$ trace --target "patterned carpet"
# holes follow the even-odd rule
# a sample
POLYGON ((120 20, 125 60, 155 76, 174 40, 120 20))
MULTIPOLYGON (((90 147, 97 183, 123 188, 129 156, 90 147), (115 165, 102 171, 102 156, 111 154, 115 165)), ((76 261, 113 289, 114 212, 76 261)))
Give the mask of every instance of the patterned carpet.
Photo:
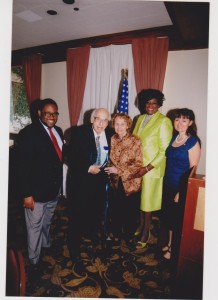
MULTIPOLYGON (((106 248, 100 245, 93 247, 90 241, 84 240, 81 249, 80 258, 76 261, 72 262, 69 256, 69 252, 66 243, 66 235, 68 224, 68 219, 66 215, 66 204, 67 200, 64 198, 59 201, 52 224, 51 233, 53 241, 52 250, 52 254, 48 256, 42 256, 42 269, 41 276, 32 280, 27 277, 27 283, 26 296, 43 297, 66 297, 99 298, 129 298, 152 299, 171 299, 171 282, 170 269, 168 264, 158 259, 157 242, 157 235, 159 228, 159 223, 157 218, 152 220, 151 236, 148 246, 144 249, 136 250, 134 245, 126 245, 124 241, 119 242, 106 241, 106 248)), ((26 249, 26 243, 22 235, 21 239, 17 238, 22 246, 26 268, 28 271, 28 261, 26 249)), ((18 220, 23 227, 22 217, 18 220)), ((22 232, 17 225, 20 236, 22 232)))

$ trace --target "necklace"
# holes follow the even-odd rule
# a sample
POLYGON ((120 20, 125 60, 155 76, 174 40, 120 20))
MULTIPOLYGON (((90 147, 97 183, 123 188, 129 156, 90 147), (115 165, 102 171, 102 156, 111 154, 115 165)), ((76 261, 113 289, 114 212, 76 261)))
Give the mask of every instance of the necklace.
POLYGON ((178 134, 175 140, 176 143, 179 144, 183 142, 187 137, 188 136, 184 136, 179 142, 179 139, 180 135, 178 134))

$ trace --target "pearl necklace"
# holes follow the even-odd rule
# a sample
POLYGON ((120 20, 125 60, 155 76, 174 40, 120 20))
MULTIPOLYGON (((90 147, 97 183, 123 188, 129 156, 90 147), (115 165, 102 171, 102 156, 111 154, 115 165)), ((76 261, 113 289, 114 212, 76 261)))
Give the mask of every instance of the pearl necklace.
POLYGON ((180 135, 178 134, 175 140, 176 143, 178 144, 182 143, 186 138, 187 140, 187 136, 184 136, 179 142, 179 139, 180 135))

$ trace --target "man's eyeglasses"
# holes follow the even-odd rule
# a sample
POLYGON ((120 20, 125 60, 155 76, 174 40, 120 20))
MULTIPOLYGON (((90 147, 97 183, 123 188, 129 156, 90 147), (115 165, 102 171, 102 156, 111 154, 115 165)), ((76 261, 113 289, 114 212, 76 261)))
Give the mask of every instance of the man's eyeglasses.
POLYGON ((52 116, 53 117, 58 117, 59 113, 57 112, 53 113, 49 112, 41 112, 45 115, 43 116, 50 117, 52 116))
POLYGON ((100 123, 101 122, 105 124, 109 123, 108 122, 108 119, 102 119, 99 117, 94 117, 94 120, 100 123))

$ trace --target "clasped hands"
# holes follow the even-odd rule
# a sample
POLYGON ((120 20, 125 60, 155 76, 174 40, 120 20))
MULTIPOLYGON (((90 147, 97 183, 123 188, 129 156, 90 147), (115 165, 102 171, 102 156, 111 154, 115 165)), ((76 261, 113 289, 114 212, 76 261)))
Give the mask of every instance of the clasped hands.
MULTIPOLYGON (((130 180, 135 178, 139 178, 146 174, 147 172, 147 171, 146 167, 142 167, 140 168, 133 174, 129 175, 128 179, 130 180)), ((114 166, 110 166, 112 167, 107 167, 105 168, 105 172, 108 174, 118 174, 118 171, 116 167, 114 166)))
MULTIPOLYGON (((141 167, 133 174, 129 175, 128 179, 130 180, 135 178, 139 178, 146 174, 148 171, 146 167, 141 167)), ((111 166, 109 167, 105 167, 104 171, 108 174, 118 174, 118 170, 115 166, 111 166)), ((93 174, 97 174, 101 171, 100 167, 96 165, 92 165, 90 168, 89 172, 93 174)))
MULTIPOLYGON (((89 173, 93 174, 97 174, 102 170, 100 166, 96 165, 92 165, 91 167, 90 165, 89 172, 89 173)), ((114 166, 110 166, 112 167, 105 167, 104 170, 107 174, 117 174, 118 172, 116 167, 114 166)))

